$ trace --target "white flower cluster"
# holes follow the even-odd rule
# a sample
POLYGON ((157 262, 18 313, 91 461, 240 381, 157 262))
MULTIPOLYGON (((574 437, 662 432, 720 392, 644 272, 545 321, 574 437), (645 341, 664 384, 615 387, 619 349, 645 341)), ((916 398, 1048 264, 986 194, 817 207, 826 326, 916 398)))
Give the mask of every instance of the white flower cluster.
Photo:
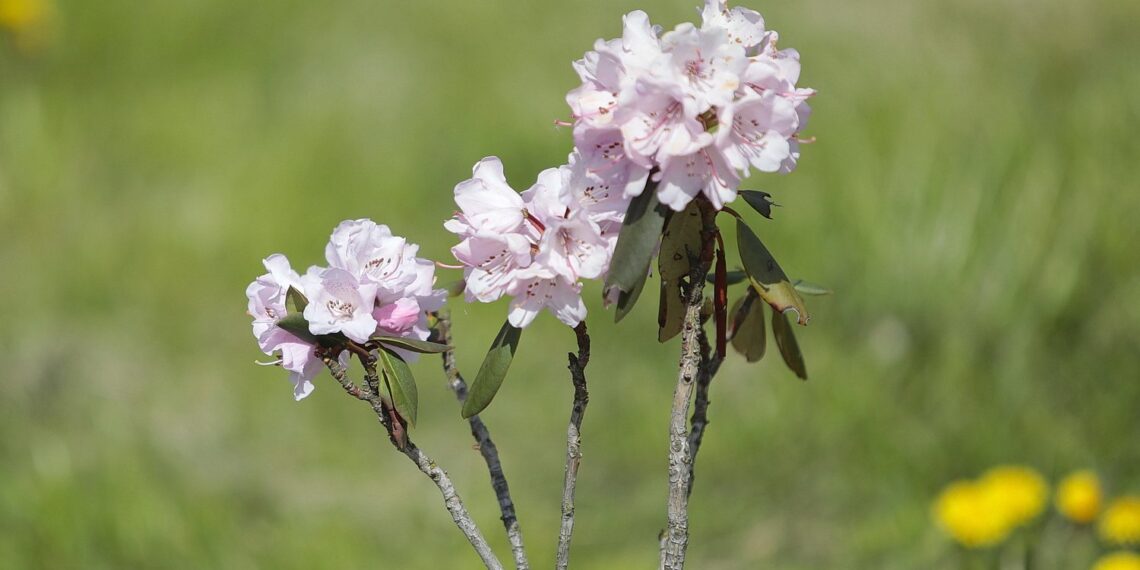
MULTIPOLYGON (((275 363, 289 371, 297 401, 313 391, 311 380, 324 366, 315 355, 316 345, 276 325, 288 312, 286 299, 290 286, 309 299, 303 313, 313 335, 341 334, 358 343, 365 343, 375 335, 425 340, 428 336, 427 312, 439 309, 445 301, 447 291, 433 288, 435 267, 432 262, 416 257, 418 246, 392 234, 387 226, 363 219, 343 222, 335 229, 325 250, 328 267, 311 266, 303 276, 294 271, 285 255, 273 254, 263 261, 268 273, 259 277, 247 287, 248 311, 253 317, 253 332, 263 352, 279 357, 275 363)), ((394 349, 407 360, 415 358, 415 353, 394 349)))
POLYGON ((662 35, 641 10, 625 15, 623 38, 596 42, 595 49, 573 64, 583 83, 567 95, 573 113, 575 148, 567 165, 543 171, 533 187, 519 195, 507 184, 498 158, 486 158, 475 166, 472 178, 455 186, 455 199, 461 211, 444 225, 463 240, 451 250, 465 268, 467 301, 491 302, 505 296, 512 297, 508 321, 515 327, 526 327, 544 307, 569 326, 577 325, 587 314, 581 298, 581 280, 605 276, 630 199, 641 194, 652 177, 659 200, 678 212, 702 192, 718 210, 736 197, 739 181, 754 167, 765 172, 792 171, 799 156, 797 133, 805 126, 810 110, 806 101, 815 91, 795 87, 799 74, 798 52, 776 49, 777 33, 766 30, 760 13, 741 8, 728 9, 723 0, 708 0, 702 12, 702 26, 685 23, 662 35))
MULTIPOLYGON (((800 156, 797 134, 806 124, 813 90, 796 87, 801 66, 796 50, 777 50, 777 32, 766 30, 760 13, 740 7, 729 9, 723 0, 706 0, 699 27, 686 22, 663 34, 640 10, 625 15, 622 38, 598 42, 574 67, 583 82, 566 96, 574 115, 574 149, 565 165, 545 170, 528 190, 519 194, 507 184, 500 160, 491 156, 474 165, 473 176, 453 189, 459 211, 444 226, 462 239, 451 251, 464 266, 466 300, 488 302, 511 296, 508 322, 524 328, 545 308, 570 327, 578 325, 587 315, 581 296, 582 280, 606 276, 629 201, 654 186, 659 200, 678 212, 702 192, 717 210, 735 198, 740 181, 753 167, 764 172, 791 172, 800 156)), ((275 325, 287 312, 286 294, 291 286, 309 299, 303 314, 312 335, 339 334, 360 344, 377 335, 427 339, 426 312, 440 308, 446 291, 434 289, 434 264, 416 256, 418 248, 368 219, 340 223, 326 248, 327 267, 311 267, 303 277, 292 270, 286 257, 278 254, 263 260, 268 271, 246 289, 255 333, 262 350, 291 372, 298 400, 312 391, 311 378, 322 368, 311 343, 275 325)))
MULTIPOLYGON (((723 0, 706 0, 700 28, 686 22, 663 34, 640 10, 625 15, 623 37, 607 41, 597 40, 594 49, 573 64, 583 83, 566 96, 574 115, 575 148, 589 162, 608 163, 610 170, 626 173, 631 181, 652 171, 660 201, 678 212, 702 192, 717 209, 734 199, 741 179, 752 167, 765 172, 790 172, 799 158, 798 132, 805 127, 810 111, 806 101, 815 91, 795 86, 801 72, 798 51, 777 49, 778 33, 766 30, 761 14, 744 8, 728 8, 723 0)), ((630 184, 625 187, 630 197, 640 194, 643 185, 630 184)))
POLYGON ((520 194, 510 187, 505 178, 501 161, 495 157, 484 158, 474 166, 472 178, 459 183, 453 192, 460 211, 444 224, 446 229, 461 236, 462 241, 451 250, 464 267, 466 299, 470 301, 491 302, 505 295, 513 297, 507 319, 515 327, 526 327, 544 307, 569 326, 575 326, 586 317, 586 308, 581 298, 581 279, 599 278, 607 271, 614 244, 628 201, 622 188, 611 188, 605 179, 589 173, 585 162, 571 154, 570 164, 541 171, 535 184, 520 194))

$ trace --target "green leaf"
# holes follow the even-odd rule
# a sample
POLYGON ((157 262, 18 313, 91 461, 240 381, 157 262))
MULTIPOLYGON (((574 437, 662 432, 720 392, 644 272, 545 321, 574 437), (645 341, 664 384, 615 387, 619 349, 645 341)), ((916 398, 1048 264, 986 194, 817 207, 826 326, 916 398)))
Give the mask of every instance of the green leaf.
POLYGON ((766 218, 771 219, 771 210, 772 206, 779 206, 770 199, 770 194, 766 192, 749 190, 742 190, 737 192, 752 208, 766 218))
POLYGON ((317 337, 310 332, 308 323, 300 312, 292 312, 276 322, 278 327, 296 336, 302 340, 307 342, 314 343, 317 341, 317 337))
POLYGON ((325 348, 342 347, 350 341, 343 334, 338 333, 323 335, 315 335, 310 332, 308 323, 300 312, 295 312, 287 315, 278 321, 276 326, 292 334, 305 342, 317 344, 325 348))
POLYGON ((756 362, 762 359, 766 351, 766 332, 764 310, 764 304, 760 302, 758 294, 750 288, 748 293, 736 302, 731 312, 733 316, 731 338, 731 343, 735 350, 745 357, 748 362, 756 362))
MULTIPOLYGON (((725 275, 725 281, 726 285, 733 285, 747 281, 748 277, 747 273, 742 270, 730 270, 725 275)), ((706 275, 706 282, 710 284, 715 284, 716 280, 715 273, 710 273, 706 275)))
POLYGON ((699 204, 694 200, 682 211, 671 216, 662 234, 660 253, 658 257, 658 267, 662 280, 666 282, 674 282, 681 278, 688 277, 694 263, 699 263, 701 252, 701 235, 703 223, 699 204))
POLYGON ((490 404, 500 387, 506 375, 515 354, 523 330, 510 325, 509 321, 504 324, 491 346, 470 388, 467 399, 462 407, 462 418, 469 418, 479 413, 490 404))
POLYGON ((780 353, 786 365, 801 379, 807 380, 806 366, 792 328, 786 316, 776 312, 772 319, 772 330, 780 353))
POLYGON ((806 295, 819 296, 832 295, 833 291, 823 286, 800 279, 793 281, 793 287, 799 292, 806 295))
POLYGON ((660 252, 658 256, 658 268, 661 280, 658 321, 659 325, 659 342, 665 342, 680 332, 683 325, 685 308, 682 297, 681 280, 688 277, 695 263, 699 263, 703 222, 699 206, 696 201, 691 201, 683 212, 673 214, 669 219, 662 235, 660 252))
POLYGON ((449 297, 457 297, 461 295, 465 292, 466 285, 466 281, 462 279, 445 284, 445 288, 449 297))
POLYGON ((620 322, 632 309, 644 288, 648 275, 648 270, 635 285, 632 291, 626 291, 618 290, 618 298, 616 303, 615 318, 615 322, 620 322))
POLYGON ((394 406, 399 414, 413 428, 416 422, 418 406, 418 392, 413 374, 407 363, 395 352, 382 346, 378 353, 385 377, 388 381, 388 388, 391 394, 394 406))
POLYGON ((668 207, 659 203, 656 194, 656 182, 649 181, 641 194, 631 201, 616 244, 613 257, 603 290, 603 298, 608 299, 621 298, 620 292, 631 293, 626 296, 625 313, 631 309, 638 296, 638 288, 643 286, 657 245, 669 213, 668 207))
POLYGON ((302 313, 309 303, 308 299, 298 290, 291 285, 286 292, 286 308, 289 314, 297 314, 302 313))
POLYGON ((399 348, 419 353, 441 353, 447 351, 450 347, 446 345, 427 341, 410 338, 383 336, 378 335, 370 337, 370 340, 376 341, 386 346, 399 348))
POLYGON ((686 308, 680 287, 675 285, 671 286, 661 281, 658 316, 659 332, 658 340, 663 343, 669 340, 682 330, 686 308))
POLYGON ((759 294, 776 312, 783 314, 789 310, 794 310, 797 314, 799 325, 806 325, 810 318, 803 300, 800 296, 774 258, 757 236, 743 221, 737 219, 737 236, 739 253, 745 269, 748 274, 753 287, 759 294))

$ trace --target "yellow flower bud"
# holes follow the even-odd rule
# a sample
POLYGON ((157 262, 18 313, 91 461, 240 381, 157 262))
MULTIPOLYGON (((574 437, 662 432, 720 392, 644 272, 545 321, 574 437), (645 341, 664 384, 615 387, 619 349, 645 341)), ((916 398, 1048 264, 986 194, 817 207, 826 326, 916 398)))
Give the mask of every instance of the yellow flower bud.
POLYGON ((1102 493, 1099 479, 1093 471, 1084 470, 1071 473, 1061 481, 1056 492, 1055 503, 1058 510, 1066 517, 1079 524, 1088 524, 1095 520, 1100 511, 1102 500, 1102 493))
POLYGON ((1101 517, 1098 528, 1100 536, 1106 541, 1114 544, 1140 545, 1140 496, 1123 496, 1110 503, 1101 517))
POLYGON ((934 503, 934 516, 942 528, 959 543, 969 548, 976 548, 989 546, 1002 542, 1009 534, 1013 526, 1006 512, 996 500, 997 497, 978 482, 965 480, 952 483, 945 488, 934 503))
POLYGON ((993 496, 992 500, 1005 514, 1013 526, 1023 525, 1033 520, 1044 510, 1048 497, 1048 486, 1042 476, 1031 468, 1020 466, 1000 466, 987 471, 978 482, 993 496))
POLYGON ((1140 570, 1140 555, 1126 551, 1120 551, 1105 555, 1098 560, 1091 570, 1140 570))

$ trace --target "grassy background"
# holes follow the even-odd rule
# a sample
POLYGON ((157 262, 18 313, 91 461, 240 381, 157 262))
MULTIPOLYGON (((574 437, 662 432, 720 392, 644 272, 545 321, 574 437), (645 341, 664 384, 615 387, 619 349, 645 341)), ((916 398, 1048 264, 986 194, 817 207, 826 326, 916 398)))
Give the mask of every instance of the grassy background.
MULTIPOLYGON (((257 367, 242 292, 268 253, 285 252, 298 267, 320 262, 326 236, 340 219, 369 216, 420 243, 428 257, 448 259, 451 188, 483 155, 500 155, 516 188, 566 157, 571 136, 551 123, 569 114, 562 99, 576 79, 568 64, 600 37, 620 34, 620 14, 640 7, 666 27, 695 17, 693 0, 545 2, 336 2, 59 0, 55 42, 32 55, 7 42, 0 50, 0 356, 0 568, 467 568, 478 563, 440 505, 435 488, 389 447, 366 409, 348 400, 327 378, 309 400, 294 404, 282 371, 257 367)), ((1023 461, 1051 477, 1078 466, 1097 468, 1114 491, 1140 490, 1140 137, 1139 4, 1131 0, 851 2, 805 1, 752 4, 804 59, 803 84, 819 89, 809 134, 818 136, 792 177, 756 176, 748 184, 772 192, 784 208, 756 226, 790 272, 836 288, 836 297, 812 301, 813 323, 798 332, 812 379, 802 384, 771 357, 755 367, 729 360, 714 384, 712 416, 692 505, 693 568, 933 568, 953 563, 949 542, 929 523, 929 501, 944 483, 998 463, 1023 461)), ((652 568, 664 515, 667 424, 677 346, 656 344, 652 301, 617 328, 601 310, 594 287, 589 295, 595 344, 573 558, 576 568, 652 568)), ((554 558, 570 386, 562 362, 574 335, 545 315, 524 335, 521 358, 486 419, 496 435, 536 566, 554 558)), ((449 470, 487 533, 507 555, 491 490, 434 358, 415 365, 421 385, 421 425, 412 435, 449 470)), ((460 364, 472 375, 506 310, 500 305, 454 307, 460 364)))

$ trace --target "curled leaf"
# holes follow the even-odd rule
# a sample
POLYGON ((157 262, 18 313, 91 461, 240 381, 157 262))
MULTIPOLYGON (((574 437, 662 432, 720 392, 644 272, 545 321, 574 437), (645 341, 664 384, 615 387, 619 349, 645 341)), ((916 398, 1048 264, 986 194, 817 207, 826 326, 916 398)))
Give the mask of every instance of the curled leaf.
MULTIPOLYGON (((747 281, 748 277, 746 272, 742 270, 730 270, 725 273, 725 281, 726 285, 733 285, 747 281)), ((710 284, 715 284, 716 280, 716 276, 715 273, 709 273, 706 277, 706 282, 710 284)))
POLYGON ((761 191, 747 190, 742 190, 737 192, 752 208, 766 218, 771 219, 771 207, 780 205, 772 201, 769 193, 761 191))
POLYGON ((764 310, 764 304, 760 302, 758 294, 753 290, 749 289, 748 293, 736 302, 732 310, 732 327, 730 335, 733 348, 749 362, 757 362, 762 359, 766 351, 766 334, 764 310))
POLYGON ((823 286, 800 279, 793 281, 793 287, 799 292, 806 295, 819 296, 832 295, 833 291, 823 286))
POLYGON ((806 365, 791 326, 786 316, 776 312, 772 319, 772 330, 780 353, 786 365, 801 379, 807 380, 806 365))
POLYGON ((810 318, 804 302, 774 258, 757 236, 743 221, 737 219, 737 238, 740 257, 753 287, 765 302, 781 315, 789 311, 795 311, 799 325, 806 325, 810 318))

